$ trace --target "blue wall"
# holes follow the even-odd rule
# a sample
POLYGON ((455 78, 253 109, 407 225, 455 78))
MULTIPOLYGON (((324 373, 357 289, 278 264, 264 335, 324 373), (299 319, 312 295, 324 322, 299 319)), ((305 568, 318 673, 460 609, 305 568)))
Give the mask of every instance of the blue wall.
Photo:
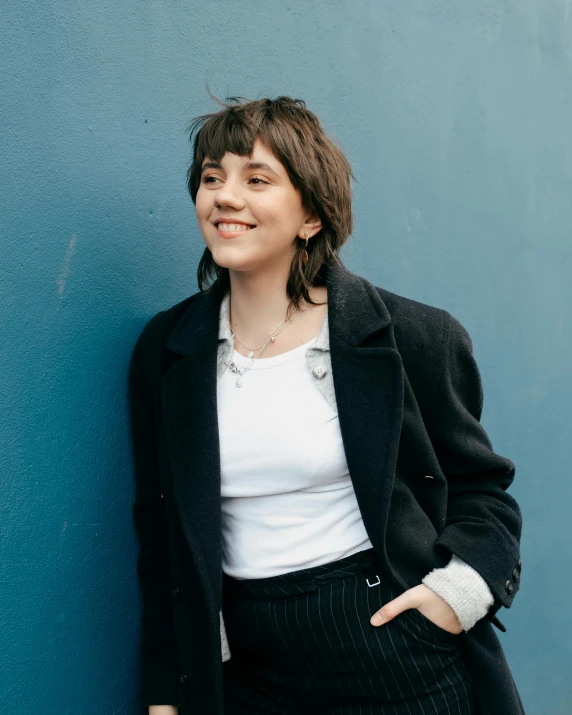
POLYGON ((512 610, 501 613, 509 631, 501 637, 529 714, 562 715, 572 712, 572 621, 570 428, 572 322, 572 2, 539 0, 417 0, 205 2, 21 0, 3 4, 0 51, 3 81, 0 93, 0 238, 2 250, 0 370, 1 568, 0 597, 0 701, 3 713, 130 715, 136 712, 138 595, 134 569, 136 546, 131 523, 132 474, 127 422, 126 369, 133 344, 147 318, 196 291, 195 271, 202 245, 183 177, 191 152, 184 129, 191 116, 217 108, 205 92, 206 81, 218 95, 303 97, 346 150, 360 184, 355 185, 356 230, 343 256, 349 268, 392 290, 450 310, 471 332, 485 387, 484 422, 497 450, 515 460, 518 469, 513 491, 524 509, 523 586, 512 610))

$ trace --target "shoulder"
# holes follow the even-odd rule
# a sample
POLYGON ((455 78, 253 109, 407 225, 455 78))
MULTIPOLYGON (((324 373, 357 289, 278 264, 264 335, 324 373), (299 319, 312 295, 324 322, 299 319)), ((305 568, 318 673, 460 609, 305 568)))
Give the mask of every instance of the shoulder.
MULTIPOLYGON (((403 361, 404 367, 412 383, 425 389, 431 385, 435 386, 441 379, 447 379, 447 374, 451 371, 474 375, 478 374, 473 356, 473 346, 469 333, 459 320, 446 310, 402 296, 377 286, 371 286, 382 300, 390 316, 397 348, 403 361)), ((480 393, 480 381, 475 379, 476 387, 480 393)))
POLYGON ((161 360, 165 350, 167 339, 174 327, 181 318, 192 306, 202 294, 198 292, 165 309, 159 311, 146 321, 137 338, 132 351, 131 364, 137 362, 149 368, 161 360))
POLYGON ((434 345, 446 347, 445 343, 462 343, 472 350, 472 342, 467 330, 456 317, 444 309, 406 297, 369 283, 370 288, 376 291, 389 312, 398 344, 413 348, 417 346, 428 347, 434 345))
POLYGON ((376 286, 375 289, 385 305, 391 317, 395 335, 397 341, 414 347, 419 343, 426 345, 441 341, 448 320, 451 316, 443 309, 405 297, 376 286))
POLYGON ((422 354, 424 350, 427 358, 427 352, 442 351, 447 350, 451 342, 462 341, 471 351, 472 345, 467 329, 447 310, 409 298, 387 290, 381 287, 369 284, 381 299, 390 316, 398 349, 413 354, 422 354))
POLYGON ((160 311, 147 320, 141 331, 137 341, 145 345, 161 342, 162 338, 166 339, 167 336, 181 317, 197 300, 202 294, 198 292, 177 303, 171 307, 160 311))

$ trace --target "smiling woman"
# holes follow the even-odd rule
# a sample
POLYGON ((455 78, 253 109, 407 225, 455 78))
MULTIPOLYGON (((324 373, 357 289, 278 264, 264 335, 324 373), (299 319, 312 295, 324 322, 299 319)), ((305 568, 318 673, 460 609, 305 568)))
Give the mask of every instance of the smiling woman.
POLYGON ((506 490, 515 475, 513 462, 495 453, 480 423, 482 388, 468 333, 449 313, 389 292, 348 271, 337 255, 352 231, 351 165, 302 100, 283 97, 250 101, 229 100, 219 112, 198 117, 192 125, 193 157, 187 179, 205 249, 198 268, 199 292, 151 318, 133 350, 129 380, 136 486, 134 521, 140 543, 138 571, 142 587, 142 699, 153 715, 242 715, 257 713, 344 715, 522 714, 518 693, 491 624, 500 606, 510 607, 520 584, 520 508, 506 490))
POLYGON ((200 127, 194 146, 193 159, 187 176, 190 195, 196 205, 197 218, 207 247, 198 268, 199 285, 205 287, 214 279, 221 289, 229 289, 229 268, 239 269, 239 262, 227 266, 224 256, 233 261, 244 260, 242 271, 263 263, 268 267, 276 251, 288 265, 286 289, 291 302, 289 312, 303 301, 312 305, 312 286, 324 284, 320 270, 329 260, 334 260, 353 229, 352 199, 350 181, 353 176, 349 162, 335 140, 325 135, 317 118, 305 108, 304 101, 281 97, 276 100, 262 100, 241 105, 235 100, 223 105, 228 108, 217 115, 203 115, 194 119, 189 128, 191 135, 200 127), (212 227, 220 220, 246 223, 256 229, 240 247, 220 240, 224 236, 212 227), (247 247, 253 251, 242 252, 247 247))

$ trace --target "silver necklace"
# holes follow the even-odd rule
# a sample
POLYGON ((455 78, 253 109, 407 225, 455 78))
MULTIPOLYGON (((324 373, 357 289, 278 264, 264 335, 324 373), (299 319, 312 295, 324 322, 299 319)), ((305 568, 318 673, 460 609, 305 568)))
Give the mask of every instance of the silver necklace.
POLYGON ((229 305, 229 318, 231 335, 242 345, 249 350, 247 356, 251 359, 242 371, 234 362, 229 363, 225 363, 233 373, 238 374, 235 385, 242 388, 243 382, 242 378, 260 356, 270 342, 275 342, 276 336, 282 332, 292 321, 297 309, 295 308, 290 317, 283 320, 279 326, 274 331, 270 333, 269 337, 263 345, 258 348, 252 348, 244 343, 240 339, 235 333, 232 328, 231 310, 229 305))

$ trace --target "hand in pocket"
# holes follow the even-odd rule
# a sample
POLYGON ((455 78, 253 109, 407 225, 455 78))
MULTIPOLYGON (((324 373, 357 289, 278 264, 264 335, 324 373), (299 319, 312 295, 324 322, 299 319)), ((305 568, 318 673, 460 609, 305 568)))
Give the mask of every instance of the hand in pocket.
POLYGON ((409 609, 416 609, 436 625, 452 634, 459 634, 463 631, 454 611, 444 599, 431 589, 423 584, 421 584, 406 591, 398 597, 387 603, 371 616, 370 623, 375 626, 382 625, 390 621, 401 613, 409 609))

